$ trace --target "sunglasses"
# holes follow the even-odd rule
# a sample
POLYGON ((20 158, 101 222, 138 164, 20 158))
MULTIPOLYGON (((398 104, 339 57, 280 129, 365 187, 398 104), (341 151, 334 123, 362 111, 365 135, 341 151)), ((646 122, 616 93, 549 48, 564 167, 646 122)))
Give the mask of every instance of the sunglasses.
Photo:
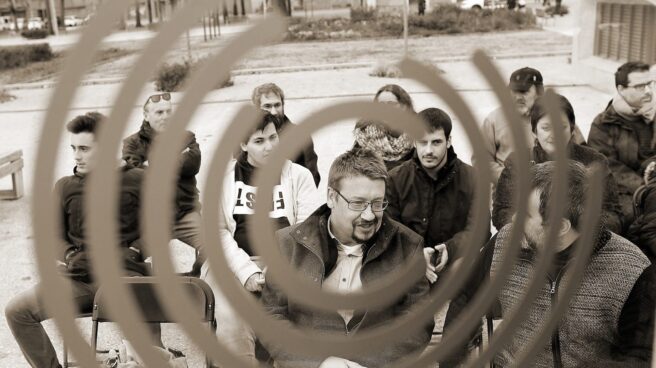
POLYGON ((149 102, 157 103, 161 101, 162 100, 166 101, 170 101, 171 99, 171 94, 168 92, 164 92, 166 93, 157 94, 149 96, 145 104, 144 105, 144 109, 149 102))

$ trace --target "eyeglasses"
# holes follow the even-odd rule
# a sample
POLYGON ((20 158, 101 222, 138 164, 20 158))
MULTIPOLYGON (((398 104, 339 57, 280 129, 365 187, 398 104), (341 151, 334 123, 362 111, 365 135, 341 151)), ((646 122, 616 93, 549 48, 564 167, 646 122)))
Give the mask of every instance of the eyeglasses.
POLYGON ((637 91, 643 92, 646 91, 647 88, 654 89, 654 81, 650 81, 648 82, 635 85, 632 86, 628 85, 627 88, 632 88, 636 90, 637 91))
POLYGON ((144 108, 146 107, 149 102, 157 103, 161 101, 159 100, 170 101, 171 99, 171 94, 168 92, 164 92, 166 93, 156 94, 149 96, 145 104, 144 103, 144 108))
POLYGON ((371 205, 371 210, 374 212, 382 212, 389 205, 388 201, 382 200, 378 200, 370 202, 366 201, 350 201, 346 198, 337 190, 333 188, 333 189, 340 197, 346 201, 349 209, 355 211, 365 211, 368 206, 371 205))

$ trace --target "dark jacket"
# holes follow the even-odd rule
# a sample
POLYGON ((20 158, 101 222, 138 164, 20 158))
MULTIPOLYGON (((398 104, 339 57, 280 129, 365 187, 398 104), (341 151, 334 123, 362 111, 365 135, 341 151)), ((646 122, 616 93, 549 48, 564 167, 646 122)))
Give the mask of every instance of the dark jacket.
MULTIPOLYGON (((627 118, 618 114, 610 102, 606 109, 595 118, 591 126, 588 138, 588 145, 604 155, 608 160, 610 168, 617 182, 619 193, 631 195, 643 183, 642 174, 647 164, 641 156, 639 141, 635 131, 629 125, 627 118)), ((644 124, 640 115, 634 118, 644 124)))
MULTIPOLYGON (((603 218, 607 229, 621 235, 623 232, 622 213, 618 198, 617 187, 614 177, 609 168, 607 159, 601 154, 587 147, 570 142, 568 146, 568 158, 589 167, 594 164, 599 164, 604 173, 605 183, 603 206, 603 218)), ((516 154, 511 154, 499 179, 494 196, 492 216, 492 223, 499 230, 511 221, 514 213, 513 202, 516 195, 514 173, 516 154)), ((550 161, 548 155, 540 145, 536 143, 531 152, 530 165, 550 161)))
POLYGON ((637 216, 633 223, 631 224, 627 233, 627 238, 635 244, 642 250, 652 263, 656 263, 656 181, 652 181, 649 185, 647 185, 642 193, 639 209, 637 216))
POLYGON ((469 245, 467 240, 471 235, 471 230, 474 214, 473 208, 475 189, 474 175, 473 168, 459 160, 453 149, 449 147, 446 165, 438 172, 437 180, 432 179, 423 168, 417 154, 410 160, 403 163, 390 172, 386 192, 386 198, 389 202, 386 214, 413 230, 424 238, 424 246, 431 247, 442 243, 446 243, 450 259, 455 259, 469 245))
MULTIPOLYGON (((178 220, 188 213, 194 211, 200 210, 199 193, 197 188, 196 175, 199 172, 201 163, 201 152, 195 136, 192 132, 187 131, 187 142, 184 150, 181 154, 177 189, 175 195, 175 208, 176 212, 175 219, 178 220)), ((144 168, 146 162, 149 161, 149 155, 155 132, 147 121, 143 121, 141 128, 138 132, 124 139, 122 153, 122 157, 131 167, 144 168)))
MULTIPOLYGON (((284 295, 268 279, 262 294, 262 301, 267 311, 276 319, 290 322, 294 327, 314 329, 320 332, 351 334, 363 330, 385 326, 389 322, 408 312, 409 308, 425 298, 429 290, 428 282, 422 271, 417 282, 396 304, 380 310, 355 311, 353 318, 346 327, 344 321, 337 312, 330 313, 313 310, 284 295)), ((335 266, 337 258, 336 245, 327 232, 327 222, 331 212, 327 205, 323 205, 312 214, 306 221, 281 230, 276 233, 283 256, 287 258, 294 269, 300 271, 296 275, 320 286, 335 266)), ((416 234, 404 226, 384 216, 381 228, 364 246, 364 256, 360 276, 364 288, 398 269, 411 260, 423 262, 422 239, 416 234)), ((379 351, 374 351, 355 357, 344 357, 368 367, 381 367, 414 352, 421 352, 429 343, 434 324, 432 320, 427 322, 424 329, 379 351)), ((275 345, 267 345, 278 367, 284 368, 293 367, 318 367, 324 358, 291 355, 275 345)))
MULTIPOLYGON (((59 260, 66 264, 66 269, 61 272, 79 281, 86 282, 93 282, 87 253, 86 232, 86 222, 87 218, 84 207, 85 197, 85 188, 88 181, 88 175, 79 174, 75 169, 73 175, 61 178, 55 185, 55 194, 59 196, 60 203, 61 229, 61 247, 58 253, 59 260)), ((140 190, 144 170, 126 167, 121 170, 121 186, 118 222, 120 231, 118 235, 119 245, 125 261, 124 266, 126 270, 134 271, 144 275, 148 274, 148 269, 144 263, 141 254, 139 217, 140 199, 140 190)))
MULTIPOLYGON (((318 188, 320 181, 320 175, 318 170, 317 161, 318 159, 314 149, 314 146, 312 140, 310 140, 309 144, 307 144, 293 162, 298 164, 306 168, 311 172, 314 179, 315 184, 318 188)), ((292 124, 285 114, 283 122, 280 128, 281 132, 287 127, 292 124)))

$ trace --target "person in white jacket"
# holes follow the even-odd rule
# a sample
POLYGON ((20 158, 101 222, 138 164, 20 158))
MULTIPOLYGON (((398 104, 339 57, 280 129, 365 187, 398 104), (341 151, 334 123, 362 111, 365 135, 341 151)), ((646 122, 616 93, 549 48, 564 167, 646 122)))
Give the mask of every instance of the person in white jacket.
MULTIPOLYGON (((255 171, 266 164, 269 156, 278 143, 278 131, 283 121, 277 116, 267 113, 262 118, 247 140, 241 143, 241 153, 237 159, 230 162, 225 176, 218 228, 224 252, 230 268, 244 288, 250 292, 259 293, 263 288, 265 279, 264 268, 258 260, 248 233, 249 226, 257 226, 252 220, 257 189, 254 185, 255 171)), ((279 229, 304 221, 320 206, 319 194, 312 175, 309 169, 287 160, 282 169, 279 184, 274 187, 270 218, 279 229)), ((255 339, 252 329, 237 316, 211 275, 211 271, 206 262, 200 277, 206 280, 214 292, 216 300, 217 335, 220 341, 238 355, 255 363, 255 339)), ((274 241, 270 246, 276 246, 274 241)))

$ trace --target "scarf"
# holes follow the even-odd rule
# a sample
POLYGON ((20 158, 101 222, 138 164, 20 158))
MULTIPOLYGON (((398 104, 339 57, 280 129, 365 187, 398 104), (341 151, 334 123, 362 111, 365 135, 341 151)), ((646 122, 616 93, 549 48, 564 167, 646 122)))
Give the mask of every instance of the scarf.
POLYGON ((371 124, 365 126, 355 127, 354 134, 356 143, 363 148, 371 150, 380 154, 385 161, 396 161, 401 159, 407 155, 413 148, 412 142, 405 133, 395 137, 386 127, 376 124, 371 124))

